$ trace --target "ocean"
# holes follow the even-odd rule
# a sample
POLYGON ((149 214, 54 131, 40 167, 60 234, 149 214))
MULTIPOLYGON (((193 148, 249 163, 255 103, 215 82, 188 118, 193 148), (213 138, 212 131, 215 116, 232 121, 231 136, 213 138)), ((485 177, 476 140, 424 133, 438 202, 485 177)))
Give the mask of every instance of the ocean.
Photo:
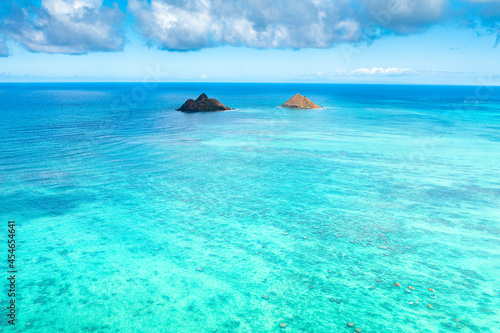
POLYGON ((2 268, 1 308, 8 307, 7 221, 15 220, 16 324, 14 328, 3 313, 0 328, 8 332, 357 332, 494 332, 500 331, 500 87, 383 85, 199 83, 140 83, 0 83, 0 205, 2 268), (209 113, 184 113, 175 111, 186 99, 198 97, 203 92, 235 110, 209 113), (299 92, 324 108, 314 110, 296 110, 277 107, 299 92))

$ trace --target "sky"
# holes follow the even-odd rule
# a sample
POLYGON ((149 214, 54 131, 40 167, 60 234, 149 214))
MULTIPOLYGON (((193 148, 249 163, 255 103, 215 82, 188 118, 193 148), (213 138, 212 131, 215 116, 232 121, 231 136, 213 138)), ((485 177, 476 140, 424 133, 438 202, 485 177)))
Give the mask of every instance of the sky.
POLYGON ((500 0, 214 0, 3 0, 0 4, 0 82, 82 81, 87 82, 137 82, 153 77, 158 81, 173 82, 260 82, 441 84, 500 85, 500 0))

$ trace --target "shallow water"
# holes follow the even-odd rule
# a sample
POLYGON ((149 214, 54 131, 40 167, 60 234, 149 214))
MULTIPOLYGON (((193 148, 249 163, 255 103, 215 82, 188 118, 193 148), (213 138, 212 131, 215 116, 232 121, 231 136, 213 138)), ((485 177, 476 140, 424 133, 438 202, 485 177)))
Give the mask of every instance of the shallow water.
MULTIPOLYGON (((355 332, 345 324, 350 321, 365 332, 500 332, 500 88, 488 88, 489 94, 477 94, 476 87, 253 84, 162 84, 145 88, 142 84, 0 84, 0 221, 17 220, 18 314, 17 332, 211 332, 337 332, 355 332), (226 112, 189 114, 173 111, 188 98, 194 98, 204 92, 236 110, 226 112), (320 110, 290 110, 275 107, 299 92, 325 108, 320 110), (278 327, 283 321, 289 325, 285 330, 278 327)), ((1 298, 3 308, 7 299, 4 285, 1 298)), ((4 320, 1 327, 10 330, 4 320)))

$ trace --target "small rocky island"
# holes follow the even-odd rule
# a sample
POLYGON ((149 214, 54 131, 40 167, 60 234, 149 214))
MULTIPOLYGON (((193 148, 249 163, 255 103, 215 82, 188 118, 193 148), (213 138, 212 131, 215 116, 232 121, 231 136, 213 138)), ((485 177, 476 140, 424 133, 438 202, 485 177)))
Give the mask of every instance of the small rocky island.
POLYGON ((313 109, 322 108, 322 107, 314 103, 306 97, 301 95, 297 93, 296 95, 291 98, 280 107, 299 109, 313 109))
POLYGON ((217 100, 211 98, 209 99, 205 93, 202 93, 196 100, 190 99, 185 102, 177 111, 190 112, 194 112, 221 111, 232 110, 217 100))

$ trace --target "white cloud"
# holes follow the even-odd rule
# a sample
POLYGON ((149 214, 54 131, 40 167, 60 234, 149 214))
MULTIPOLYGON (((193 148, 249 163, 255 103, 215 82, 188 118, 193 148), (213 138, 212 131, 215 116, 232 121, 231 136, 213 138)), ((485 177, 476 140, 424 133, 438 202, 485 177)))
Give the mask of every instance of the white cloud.
POLYGON ((337 42, 361 40, 360 24, 355 18, 345 17, 344 11, 348 2, 344 0, 334 6, 328 1, 312 1, 298 0, 292 1, 276 0, 270 5, 269 1, 259 0, 244 2, 235 2, 224 0, 197 0, 181 1, 159 0, 129 0, 129 10, 136 17, 138 30, 149 40, 163 49, 176 50, 188 50, 223 45, 246 46, 260 48, 275 48, 288 47, 292 48, 313 47, 326 48, 337 42))
POLYGON ((114 51, 121 50, 124 40, 119 27, 123 13, 116 7, 112 8, 102 7, 102 0, 42 0, 42 8, 32 6, 25 8, 17 8, 12 11, 11 15, 4 19, 2 30, 7 36, 25 46, 32 52, 82 54, 92 51, 114 51))

